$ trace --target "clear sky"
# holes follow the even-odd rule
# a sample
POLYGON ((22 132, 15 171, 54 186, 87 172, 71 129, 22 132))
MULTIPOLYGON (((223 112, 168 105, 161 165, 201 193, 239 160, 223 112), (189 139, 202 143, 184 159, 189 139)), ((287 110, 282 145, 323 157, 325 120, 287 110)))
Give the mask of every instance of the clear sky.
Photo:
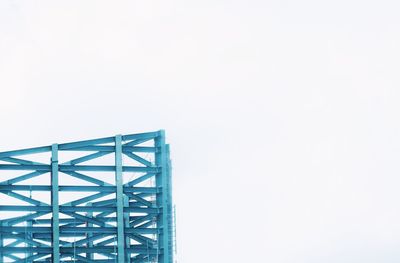
POLYGON ((400 262, 400 175, 400 76, 400 2, 348 0, 328 1, 305 0, 189 1, 178 0, 162 1, 18 1, 0 0, 0 151, 128 133, 165 129, 172 149, 175 203, 178 211, 178 250, 180 263, 228 262, 297 263, 389 263, 400 262))

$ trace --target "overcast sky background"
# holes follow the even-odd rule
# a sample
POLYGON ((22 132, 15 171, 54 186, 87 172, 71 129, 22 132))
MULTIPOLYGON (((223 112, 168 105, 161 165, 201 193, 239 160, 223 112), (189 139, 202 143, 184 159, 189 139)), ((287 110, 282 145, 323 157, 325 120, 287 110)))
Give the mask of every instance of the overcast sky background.
POLYGON ((400 164, 400 77, 400 2, 348 0, 328 1, 296 0, 244 1, 179 1, 0 1, 0 151, 113 135, 165 129, 172 150, 175 203, 178 211, 178 250, 180 263, 228 262, 313 263, 353 263, 400 262, 400 164))

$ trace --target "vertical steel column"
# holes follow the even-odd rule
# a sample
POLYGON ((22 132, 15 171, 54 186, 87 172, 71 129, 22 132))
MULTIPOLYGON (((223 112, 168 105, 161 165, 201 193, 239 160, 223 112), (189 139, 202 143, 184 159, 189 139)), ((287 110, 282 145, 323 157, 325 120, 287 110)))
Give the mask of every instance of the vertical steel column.
MULTIPOLYGON (((86 252, 86 258, 92 260, 94 259, 93 254, 92 252, 88 252, 87 254, 86 252)), ((93 248, 93 241, 89 241, 87 244, 88 249, 89 248, 93 248)), ((87 217, 92 218, 93 216, 93 212, 87 212, 86 215, 87 217)), ((88 233, 86 236, 89 240, 93 237, 93 235, 92 233, 88 233)), ((87 222, 86 225, 88 227, 93 227, 93 224, 89 222, 87 222)), ((88 207, 91 207, 93 203, 89 202, 87 204, 88 207)))
POLYGON ((123 211, 124 201, 123 194, 122 161, 122 136, 118 134, 115 138, 115 175, 116 189, 117 215, 116 213, 117 219, 117 240, 118 252, 117 250, 118 258, 118 263, 124 263, 125 255, 124 242, 125 244, 124 233, 124 216, 123 211))
POLYGON ((167 174, 166 176, 167 184, 166 190, 167 194, 167 206, 168 228, 168 238, 169 262, 171 263, 173 262, 174 240, 173 227, 174 221, 173 217, 172 196, 172 184, 171 169, 172 171, 170 156, 170 148, 169 144, 166 144, 166 154, 165 159, 166 157, 167 170, 166 168, 167 174))
POLYGON ((51 168, 51 195, 52 215, 53 213, 52 222, 52 262, 56 263, 60 261, 59 238, 59 197, 58 190, 59 192, 58 179, 58 147, 57 143, 52 145, 51 168))
POLYGON ((155 140, 155 145, 157 148, 156 157, 155 159, 157 167, 161 167, 161 171, 158 172, 156 176, 156 185, 157 189, 161 189, 156 198, 157 205, 160 209, 160 213, 157 219, 157 227, 161 229, 158 235, 158 239, 159 245, 163 250, 162 256, 158 258, 160 263, 170 263, 169 239, 168 218, 168 181, 167 154, 165 142, 165 131, 160 129, 159 134, 155 140))
MULTIPOLYGON (((125 228, 129 228, 130 226, 130 219, 129 221, 130 214, 129 212, 125 212, 124 215, 124 226, 125 228)), ((125 244, 127 249, 131 248, 130 247, 130 238, 131 237, 127 236, 125 238, 125 244)), ((124 196, 124 205, 125 207, 129 207, 129 197, 125 195, 124 196)), ((130 263, 131 261, 131 254, 128 252, 126 252, 126 256, 125 263, 130 263)))

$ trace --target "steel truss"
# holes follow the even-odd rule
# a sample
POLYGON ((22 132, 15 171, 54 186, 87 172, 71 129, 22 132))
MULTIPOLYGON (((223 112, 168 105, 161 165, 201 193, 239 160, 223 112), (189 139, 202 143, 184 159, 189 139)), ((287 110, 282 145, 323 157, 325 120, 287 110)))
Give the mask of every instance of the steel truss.
POLYGON ((163 130, 155 132, 117 136, 13 151, 0 152, 0 205, 0 262, 102 262, 150 262, 173 263, 173 221, 169 148, 165 141, 165 134, 163 130))

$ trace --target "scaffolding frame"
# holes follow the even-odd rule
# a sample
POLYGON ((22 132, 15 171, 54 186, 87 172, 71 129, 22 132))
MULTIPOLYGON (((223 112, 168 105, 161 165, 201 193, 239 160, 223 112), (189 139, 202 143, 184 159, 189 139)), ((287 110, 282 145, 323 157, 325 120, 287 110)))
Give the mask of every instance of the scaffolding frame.
POLYGON ((101 262, 136 263, 143 262, 172 263, 174 249, 171 168, 169 145, 165 143, 165 131, 161 131, 124 135, 18 150, 0 152, 0 193, 15 201, 8 203, 0 198, 0 262, 101 262), (59 184, 65 176, 80 181, 71 185, 59 184), (106 164, 105 158, 111 158, 112 164, 106 164), (103 176, 112 176, 113 183, 109 182, 110 177, 105 180, 103 176), (50 157, 47 162, 43 160, 43 154, 50 157), (60 160, 60 155, 66 156, 67 160, 60 160), (67 194, 67 201, 59 196, 67 194), (42 158, 39 162, 38 155, 42 158))

